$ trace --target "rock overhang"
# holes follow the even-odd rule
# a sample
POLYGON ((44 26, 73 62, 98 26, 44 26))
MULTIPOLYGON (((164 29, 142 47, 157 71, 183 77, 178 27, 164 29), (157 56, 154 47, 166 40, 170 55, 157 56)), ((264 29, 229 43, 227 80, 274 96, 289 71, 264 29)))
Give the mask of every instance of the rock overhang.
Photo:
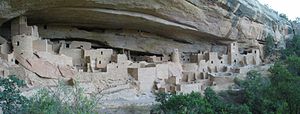
POLYGON ((42 25, 65 25, 89 27, 95 27, 109 29, 129 29, 148 32, 154 34, 167 38, 171 38, 192 44, 196 40, 205 40, 213 42, 218 41, 243 41, 243 39, 263 40, 269 34, 277 37, 277 39, 287 34, 280 29, 290 25, 282 21, 276 12, 262 5, 256 0, 243 1, 243 0, 202 1, 192 0, 129 0, 113 0, 115 1, 107 0, 50 0, 48 1, 32 0, 21 1, 17 0, 4 0, 0 2, 0 23, 10 20, 21 15, 27 16, 29 19, 29 24, 33 25, 37 24, 42 25), (280 32, 281 36, 276 35, 276 31, 281 31, 280 32))

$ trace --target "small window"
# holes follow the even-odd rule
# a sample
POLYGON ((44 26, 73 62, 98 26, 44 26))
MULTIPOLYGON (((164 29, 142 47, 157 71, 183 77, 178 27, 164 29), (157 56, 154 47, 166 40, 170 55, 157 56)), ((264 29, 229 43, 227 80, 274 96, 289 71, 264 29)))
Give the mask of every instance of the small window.
POLYGON ((188 58, 187 61, 190 61, 188 58))
POLYGON ((108 62, 111 63, 111 61, 108 62))
POLYGON ((118 66, 115 67, 118 68, 118 66))
POLYGON ((257 53, 256 49, 255 52, 254 50, 255 54, 257 53))
POLYGON ((101 61, 99 61, 99 64, 101 64, 101 61))
POLYGON ((223 61, 220 62, 223 63, 223 61))
POLYGON ((18 40, 16 43, 16 44, 18 47, 20 43, 19 42, 18 40))
POLYGON ((23 53, 19 53, 22 55, 23 55, 23 53))
POLYGON ((234 64, 235 63, 238 61, 234 60, 234 64))
POLYGON ((16 60, 15 59, 15 64, 19 64, 20 63, 16 60))
POLYGON ((49 27, 46 25, 44 25, 44 29, 47 29, 49 27))
POLYGON ((70 44, 66 44, 66 48, 70 48, 70 44))
POLYGON ((102 50, 101 52, 100 52, 102 56, 103 54, 102 50))
POLYGON ((213 61, 211 61, 211 64, 213 64, 213 61))
POLYGON ((235 46, 235 43, 233 43, 233 46, 235 46))

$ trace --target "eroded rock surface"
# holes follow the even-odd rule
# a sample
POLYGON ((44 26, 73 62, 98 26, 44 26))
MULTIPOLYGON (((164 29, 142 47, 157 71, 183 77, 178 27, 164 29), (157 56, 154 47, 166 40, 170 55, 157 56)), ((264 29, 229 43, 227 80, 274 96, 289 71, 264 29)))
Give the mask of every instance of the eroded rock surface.
MULTIPOLYGON (((47 1, 33 0, 26 1, 10 0, 2 0, 0 3, 1 7, 0 14, 0 23, 3 23, 15 17, 22 15, 28 16, 31 24, 54 25, 63 25, 111 29, 130 29, 148 32, 167 38, 178 39, 183 41, 192 43, 196 40, 216 40, 232 40, 247 41, 244 39, 263 40, 269 34, 275 36, 275 40, 279 42, 286 37, 286 35, 291 34, 291 25, 281 18, 280 18, 276 12, 262 5, 255 0, 227 0, 211 1, 189 0, 128 0, 124 1, 120 0, 51 0, 47 1)), ((64 37, 68 36, 67 32, 64 37)))
POLYGON ((18 75, 27 82, 29 88, 28 93, 44 86, 56 86, 59 80, 67 82, 71 85, 78 84, 88 94, 97 93, 102 96, 102 101, 105 105, 116 108, 134 103, 141 105, 151 105, 154 101, 153 92, 179 92, 188 93, 192 91, 203 92, 206 87, 210 86, 218 91, 226 89, 232 85, 234 77, 239 74, 244 74, 252 68, 263 64, 263 50, 265 39, 268 35, 272 35, 278 47, 284 47, 284 40, 298 33, 300 26, 292 25, 287 20, 280 17, 278 13, 262 5, 255 0, 0 0, 0 32, 1 60, 0 69, 3 75, 13 74, 18 75))

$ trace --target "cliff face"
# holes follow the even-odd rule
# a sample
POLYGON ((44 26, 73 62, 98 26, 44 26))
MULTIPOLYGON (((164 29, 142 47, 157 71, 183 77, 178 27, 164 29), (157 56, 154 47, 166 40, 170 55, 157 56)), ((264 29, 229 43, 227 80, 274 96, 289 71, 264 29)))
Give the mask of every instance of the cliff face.
POLYGON ((151 104, 155 101, 152 92, 160 91, 189 93, 193 90, 202 91, 209 86, 217 90, 224 90, 231 86, 235 76, 244 76, 250 69, 264 70, 268 68, 262 65, 263 49, 266 36, 271 35, 277 43, 277 47, 284 47, 284 40, 300 33, 298 25, 293 24, 282 18, 274 11, 262 5, 255 0, 0 0, 0 57, 0 76, 5 76, 11 74, 16 75, 25 80, 30 90, 24 95, 33 93, 37 87, 44 87, 57 85, 59 79, 77 84, 84 89, 86 94, 99 93, 103 94, 102 99, 105 106, 116 106, 128 105, 126 101, 141 104, 151 104))
POLYGON ((258 46, 257 42, 262 43, 268 34, 274 36, 274 40, 280 43, 292 33, 292 27, 287 21, 279 17, 276 12, 262 5, 257 0, 125 0, 49 0, 45 1, 37 0, 2 0, 0 3, 0 23, 4 23, 17 16, 24 15, 28 17, 29 24, 36 25, 40 25, 40 33, 42 37, 51 39, 56 38, 62 39, 69 38, 79 38, 99 41, 109 46, 119 48, 124 48, 137 51, 149 52, 159 54, 170 52, 172 48, 178 48, 184 51, 215 50, 221 52, 225 52, 220 47, 216 47, 215 43, 220 44, 235 40, 243 44, 244 47, 251 46, 258 46), (135 35, 125 35, 128 42, 120 41, 118 34, 132 34, 125 30, 133 31, 147 39, 136 39, 135 35), (144 46, 137 42, 145 42, 144 46), (164 45, 169 42, 169 46, 164 45), (163 38, 169 40, 160 40, 163 38), (113 32, 114 35, 108 34, 113 32))

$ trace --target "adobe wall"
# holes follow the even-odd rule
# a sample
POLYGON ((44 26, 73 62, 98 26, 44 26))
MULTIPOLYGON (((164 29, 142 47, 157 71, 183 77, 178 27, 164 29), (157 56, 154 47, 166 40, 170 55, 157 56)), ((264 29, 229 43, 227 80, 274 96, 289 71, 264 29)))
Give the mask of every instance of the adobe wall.
POLYGON ((37 40, 33 41, 33 50, 38 51, 43 51, 48 52, 48 50, 52 50, 52 48, 48 49, 49 45, 48 47, 48 43, 47 40, 37 40))
POLYGON ((228 55, 229 61, 228 62, 232 65, 237 65, 239 62, 240 61, 239 56, 238 46, 236 45, 238 45, 237 42, 234 42, 229 45, 228 55))
POLYGON ((111 61, 117 63, 119 63, 128 61, 128 59, 126 55, 127 54, 113 54, 111 58, 111 61))
POLYGON ((108 63, 111 63, 111 58, 113 54, 113 50, 111 49, 98 49, 94 50, 85 50, 83 51, 83 55, 84 57, 88 57, 89 56, 92 61, 95 61, 96 67, 99 68, 105 68, 108 63))
POLYGON ((38 31, 38 27, 36 26, 27 26, 27 18, 23 16, 21 16, 15 19, 11 22, 11 35, 12 37, 16 35, 23 35, 32 36, 35 38, 32 40, 37 40, 39 37, 38 31))
POLYGON ((199 83, 195 83, 193 84, 182 84, 180 85, 180 89, 179 93, 184 93, 185 94, 193 92, 201 92, 201 85, 199 83))
POLYGON ((173 54, 172 52, 172 57, 171 58, 172 62, 176 63, 180 63, 180 55, 178 49, 174 49, 173 54))
POLYGON ((168 64, 157 64, 156 67, 156 77, 160 79, 167 79, 169 75, 168 68, 168 64))
POLYGON ((35 53, 42 59, 44 59, 50 62, 51 63, 56 64, 54 65, 69 66, 73 66, 73 62, 72 57, 71 57, 64 55, 55 55, 51 53, 42 51, 39 51, 35 53))
POLYGON ((15 56, 19 56, 21 55, 26 58, 29 58, 33 57, 33 44, 32 39, 33 37, 31 36, 21 35, 17 35, 12 37, 12 41, 13 49, 15 56))
POLYGON ((135 78, 139 83, 138 86, 140 91, 143 92, 147 92, 145 93, 151 92, 154 86, 154 82, 156 78, 156 68, 154 67, 150 67, 146 68, 129 68, 129 74, 135 78))
POLYGON ((0 45, 0 48, 1 54, 6 54, 10 53, 11 47, 8 43, 9 42, 4 42, 4 43, 0 45))
POLYGON ((89 42, 73 41, 70 43, 70 48, 75 49, 91 49, 91 43, 89 42))
POLYGON ((84 65, 84 61, 82 57, 83 55, 83 50, 81 49, 75 49, 63 48, 65 49, 61 49, 59 52, 59 54, 62 54, 67 56, 72 57, 73 64, 74 66, 78 66, 83 67, 84 65))

